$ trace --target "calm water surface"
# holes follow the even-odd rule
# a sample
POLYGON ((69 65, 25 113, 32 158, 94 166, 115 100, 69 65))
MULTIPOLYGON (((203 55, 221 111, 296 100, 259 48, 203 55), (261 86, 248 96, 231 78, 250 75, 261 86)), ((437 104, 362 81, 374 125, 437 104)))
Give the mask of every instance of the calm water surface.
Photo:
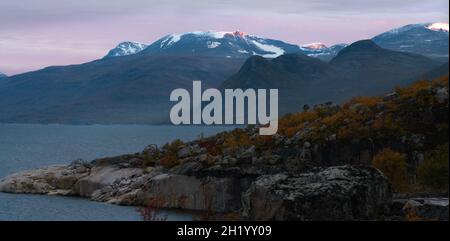
MULTIPOLYGON (((79 158, 89 160, 96 158, 139 152, 149 144, 162 145, 167 142, 178 138, 185 141, 197 138, 201 135, 208 136, 234 127, 227 126, 162 126, 140 125, 100 125, 82 126, 58 125, 9 124, 0 124, 0 178, 15 172, 56 164, 63 164, 79 158)), ((101 203, 92 202, 84 199, 52 196, 13 194, 0 193, 0 220, 140 220, 139 215, 135 207, 125 207, 101 203)), ((167 212, 168 220, 190 220, 191 216, 173 212, 167 212)))

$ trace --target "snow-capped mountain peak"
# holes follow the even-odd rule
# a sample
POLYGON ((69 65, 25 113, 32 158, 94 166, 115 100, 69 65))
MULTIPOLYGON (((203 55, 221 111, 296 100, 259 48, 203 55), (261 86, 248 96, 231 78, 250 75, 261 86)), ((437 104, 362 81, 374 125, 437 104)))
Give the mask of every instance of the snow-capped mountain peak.
POLYGON ((449 24, 447 23, 441 22, 438 22, 434 23, 428 23, 410 24, 397 28, 388 31, 377 36, 389 35, 402 34, 406 32, 424 30, 429 31, 429 30, 441 32, 449 32, 449 24))
POLYGON ((383 48, 389 49, 397 51, 408 52, 423 55, 443 62, 448 61, 449 37, 448 23, 441 23, 427 23, 411 24, 385 32, 376 36, 372 39, 376 44, 383 48))
POLYGON ((440 22, 436 22, 438 23, 434 23, 430 24, 427 26, 426 27, 431 30, 436 31, 440 31, 449 32, 449 25, 448 23, 440 22))
POLYGON ((305 44, 300 47, 303 48, 317 50, 324 49, 328 48, 325 44, 318 42, 315 43, 305 44))
POLYGON ((322 43, 318 42, 314 43, 306 44, 300 46, 301 51, 300 52, 308 56, 318 58, 325 61, 328 61, 335 57, 340 51, 341 50, 347 46, 347 44, 337 44, 329 47, 322 43))
POLYGON ((148 45, 141 43, 133 41, 127 41, 119 44, 113 49, 111 49, 105 57, 105 58, 114 57, 125 56, 135 54, 145 49, 148 45))
POLYGON ((199 38, 212 39, 222 39, 225 37, 239 37, 244 38, 247 34, 243 32, 239 31, 230 32, 220 31, 192 31, 194 32, 178 33, 171 34, 163 38, 160 45, 161 48, 167 48, 181 40, 184 36, 194 36, 199 38))
POLYGON ((245 58, 254 55, 259 55, 268 58, 275 58, 286 53, 294 53, 301 50, 297 45, 290 44, 277 40, 263 38, 240 31, 193 31, 195 32, 177 33, 168 35, 151 44, 145 51, 147 53, 167 53, 188 54, 209 55, 220 56, 230 58, 245 58))
POLYGON ((6 78, 8 76, 6 75, 1 72, 0 73, 0 78, 6 78))

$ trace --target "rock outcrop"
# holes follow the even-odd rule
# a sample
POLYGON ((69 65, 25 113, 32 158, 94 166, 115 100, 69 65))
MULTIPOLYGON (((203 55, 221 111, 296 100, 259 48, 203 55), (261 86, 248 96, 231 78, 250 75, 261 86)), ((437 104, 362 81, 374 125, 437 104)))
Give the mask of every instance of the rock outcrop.
POLYGON ((286 173, 282 174, 255 176, 238 170, 219 166, 207 167, 197 166, 191 162, 170 170, 162 168, 149 168, 145 170, 133 167, 122 167, 116 164, 101 164, 77 162, 67 166, 56 166, 19 173, 6 177, 0 181, 0 191, 4 192, 78 196, 90 198, 91 200, 126 205, 144 206, 150 203, 158 203, 159 208, 173 208, 214 213, 242 213, 242 217, 254 220, 316 220, 333 219, 338 220, 361 219, 371 219, 376 217, 377 211, 390 201, 389 185, 383 175, 374 169, 366 167, 352 166, 333 167, 297 175, 286 173))
POLYGON ((371 167, 339 166, 293 176, 281 174, 260 176, 243 196, 243 202, 245 206, 244 212, 251 220, 368 220, 377 218, 388 206, 391 196, 390 187, 381 173, 371 167))

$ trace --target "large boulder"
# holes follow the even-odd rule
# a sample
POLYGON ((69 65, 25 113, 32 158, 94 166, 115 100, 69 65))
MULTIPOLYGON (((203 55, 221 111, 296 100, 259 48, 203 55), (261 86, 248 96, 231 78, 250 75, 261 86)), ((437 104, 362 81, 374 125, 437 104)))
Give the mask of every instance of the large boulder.
POLYGON ((373 168, 360 166, 337 166, 293 176, 288 174, 265 175, 258 178, 243 196, 242 201, 244 209, 243 214, 252 220, 368 220, 375 219, 380 212, 387 208, 391 199, 390 185, 384 176, 377 170, 373 168))

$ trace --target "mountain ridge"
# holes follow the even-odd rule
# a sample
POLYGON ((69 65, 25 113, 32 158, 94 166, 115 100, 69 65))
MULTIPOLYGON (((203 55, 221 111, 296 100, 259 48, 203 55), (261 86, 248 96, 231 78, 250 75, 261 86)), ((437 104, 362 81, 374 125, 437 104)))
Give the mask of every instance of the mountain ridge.
POLYGON ((448 46, 449 38, 448 23, 423 23, 421 24, 411 24, 387 31, 372 38, 373 41, 384 48, 403 52, 407 52, 419 54, 444 62, 448 61, 449 44, 448 46))

